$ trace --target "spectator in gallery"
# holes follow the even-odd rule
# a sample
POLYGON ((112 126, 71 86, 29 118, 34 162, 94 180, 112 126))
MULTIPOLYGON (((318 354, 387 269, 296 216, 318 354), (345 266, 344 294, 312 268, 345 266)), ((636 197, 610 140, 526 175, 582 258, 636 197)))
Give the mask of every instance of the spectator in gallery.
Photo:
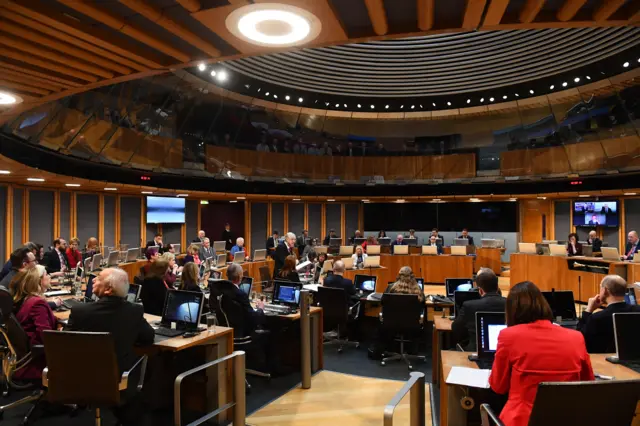
POLYGON ((294 154, 307 154, 307 147, 305 143, 303 142, 302 138, 298 138, 297 142, 298 143, 294 144, 293 151, 294 154))
POLYGON ((367 149, 366 143, 364 140, 361 144, 361 155, 364 156, 368 155, 369 153, 367 149))
POLYGON ((266 136, 262 136, 259 144, 257 145, 256 150, 259 152, 268 152, 270 151, 268 146, 266 142, 266 136))
POLYGON ((337 144, 334 150, 333 151, 333 155, 336 156, 343 156, 344 154, 341 144, 337 144))
POLYGON ((343 155, 351 157, 356 156, 356 152, 353 146, 353 143, 349 141, 347 144, 347 147, 343 155))
POLYGON ((379 156, 386 156, 387 154, 387 152, 383 144, 381 143, 379 143, 376 151, 376 155, 379 156))
POLYGON ((277 138, 273 138, 272 141, 272 145, 271 143, 270 149, 271 151, 276 153, 279 151, 278 148, 278 140, 277 138))
POLYGON ((232 145, 231 138, 229 133, 225 133, 224 135, 223 144, 225 146, 230 146, 232 145))
POLYGON ((329 143, 325 141, 323 145, 323 147, 320 151, 320 155, 331 156, 332 156, 332 149, 329 144, 329 143))
POLYGON ((308 155, 321 155, 316 143, 312 143, 310 147, 308 149, 308 155))

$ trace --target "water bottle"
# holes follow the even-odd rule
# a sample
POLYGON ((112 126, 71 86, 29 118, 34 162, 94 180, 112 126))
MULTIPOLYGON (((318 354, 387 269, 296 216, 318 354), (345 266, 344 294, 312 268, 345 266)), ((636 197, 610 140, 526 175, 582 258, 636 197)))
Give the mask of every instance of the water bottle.
POLYGON ((82 286, 81 282, 77 282, 77 280, 74 284, 74 292, 76 297, 82 297, 82 286))
POLYGON ((215 312, 209 312, 206 316, 206 321, 208 330, 214 332, 215 332, 215 328, 218 324, 217 318, 215 312))

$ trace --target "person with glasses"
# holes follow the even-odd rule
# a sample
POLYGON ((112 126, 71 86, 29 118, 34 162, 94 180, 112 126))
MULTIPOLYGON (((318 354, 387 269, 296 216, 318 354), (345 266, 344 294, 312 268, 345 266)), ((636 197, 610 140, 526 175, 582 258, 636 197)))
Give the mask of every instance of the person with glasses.
POLYGON ((12 266, 9 272, 0 282, 0 286, 7 290, 9 289, 9 285, 13 278, 20 272, 28 268, 33 268, 36 264, 36 258, 33 252, 26 247, 22 247, 17 249, 11 254, 10 259, 12 266))

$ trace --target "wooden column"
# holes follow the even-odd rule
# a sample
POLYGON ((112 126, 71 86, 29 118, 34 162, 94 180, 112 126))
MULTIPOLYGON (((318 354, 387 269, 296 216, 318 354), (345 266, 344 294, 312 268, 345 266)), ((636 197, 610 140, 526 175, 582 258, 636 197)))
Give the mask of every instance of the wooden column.
POLYGON ((115 240, 118 245, 122 244, 121 243, 121 220, 120 215, 121 201, 121 197, 118 193, 118 195, 116 195, 115 208, 115 240))
POLYGON ((181 226, 181 235, 180 239, 181 251, 187 252, 186 251, 186 245, 187 241, 186 230, 186 223, 183 223, 181 226))
POLYGON ((321 233, 320 238, 324 238, 325 235, 328 235, 326 228, 326 203, 322 203, 321 206, 321 233))
MULTIPOLYGON (((76 192, 71 191, 70 194, 70 235, 77 236, 77 196, 76 192)), ((103 240, 99 240, 99 245, 103 244, 103 240)))
POLYGON ((625 199, 621 199, 619 207, 619 219, 620 217, 619 226, 619 246, 621 253, 624 249, 626 244, 626 238, 625 231, 626 227, 625 212, 625 199))
MULTIPOLYGON (((270 236, 272 231, 273 231, 272 224, 272 203, 270 200, 267 204, 267 232, 268 236, 270 236)), ((281 236, 284 236, 284 231, 280 230, 278 231, 282 233, 281 236)))
POLYGON ((284 230, 283 231, 284 233, 292 231, 289 229, 288 212, 288 203, 283 203, 283 213, 284 211, 283 226, 284 230))
MULTIPOLYGON (((60 232, 60 191, 55 189, 54 194, 54 212, 53 229, 53 233, 55 239, 61 237, 60 232)), ((70 236, 64 236, 68 242, 72 237, 70 236)))
MULTIPOLYGON (((105 238, 104 225, 104 195, 99 193, 99 204, 98 209, 99 207, 98 224, 98 240, 103 242, 105 238)), ((114 239, 114 247, 118 247, 119 251, 119 244, 114 239)))
POLYGON ((141 223, 141 229, 140 240, 142 245, 144 245, 146 241, 145 239, 146 229, 146 209, 145 200, 142 196, 140 200, 141 204, 141 215, 140 219, 141 223))
POLYGON ((304 202, 304 221, 303 219, 304 225, 304 229, 308 230, 309 225, 308 216, 308 203, 306 202, 304 202))
POLYGON ((199 200, 197 212, 197 224, 198 232, 202 229, 201 222, 202 205, 201 202, 203 200, 199 200))
POLYGON ((358 229, 361 230, 363 237, 364 235, 364 222, 363 218, 364 214, 364 210, 363 203, 359 203, 358 212, 358 229))
POLYGON ((244 218, 245 240, 246 253, 251 254, 251 202, 245 199, 244 203, 245 213, 244 218))
POLYGON ((6 254, 10 254, 13 250, 13 227, 14 223, 13 218, 13 205, 14 201, 13 196, 13 186, 8 184, 7 189, 6 216, 6 229, 5 242, 6 254))
POLYGON ((346 219, 345 215, 346 209, 345 203, 341 203, 341 223, 340 234, 343 239, 344 239, 344 243, 346 244, 348 236, 346 234, 346 219))
MULTIPOLYGON (((23 198, 22 221, 22 243, 29 242, 29 189, 25 188, 23 192, 23 198)), ((49 243, 44 244, 51 244, 51 242, 47 242, 49 243)))

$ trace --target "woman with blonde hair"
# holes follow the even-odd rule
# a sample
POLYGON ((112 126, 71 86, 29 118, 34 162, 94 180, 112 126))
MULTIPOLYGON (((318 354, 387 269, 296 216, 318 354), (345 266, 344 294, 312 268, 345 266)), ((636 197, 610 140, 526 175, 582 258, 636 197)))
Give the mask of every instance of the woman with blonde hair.
POLYGON ((194 262, 190 262, 185 264, 183 268, 179 290, 201 292, 202 290, 199 285, 199 268, 194 262))
POLYGON ((201 259, 199 259, 199 250, 198 246, 192 244, 188 247, 187 252, 187 254, 184 259, 184 263, 186 264, 187 263, 192 262, 199 266, 201 263, 201 259))
POLYGON ((354 267, 363 267, 368 254, 364 253, 363 245, 359 245, 355 247, 355 252, 352 256, 353 263, 354 267))
POLYGON ((418 295, 420 302, 424 302, 425 298, 424 293, 418 285, 414 275, 411 268, 407 266, 405 266, 400 269, 395 283, 390 286, 389 293, 414 294, 418 295))
POLYGON ((170 287, 174 284, 177 278, 177 274, 182 271, 183 268, 178 266, 175 259, 175 254, 168 252, 166 252, 159 257, 166 261, 168 265, 167 271, 166 272, 164 278, 165 283, 170 287))

